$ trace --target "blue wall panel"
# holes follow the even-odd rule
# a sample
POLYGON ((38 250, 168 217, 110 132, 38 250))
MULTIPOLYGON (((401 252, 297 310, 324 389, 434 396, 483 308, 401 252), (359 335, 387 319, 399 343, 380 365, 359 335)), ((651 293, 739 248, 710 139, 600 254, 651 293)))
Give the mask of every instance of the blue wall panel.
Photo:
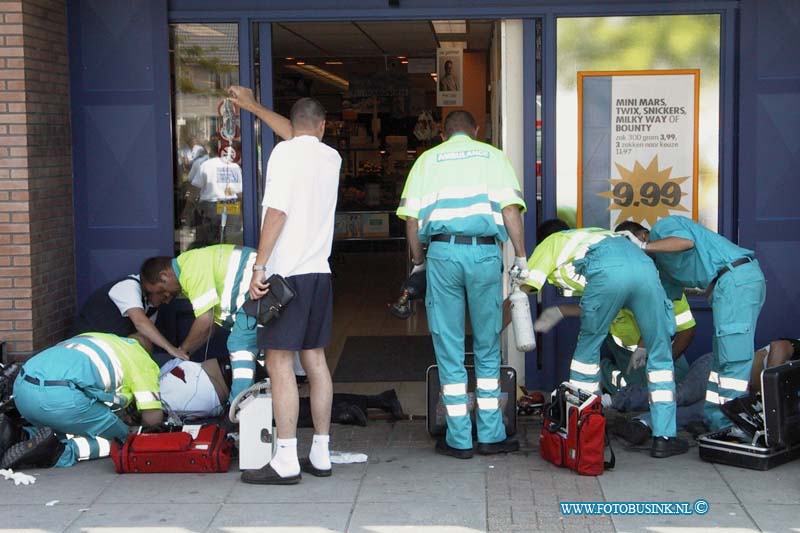
POLYGON ((173 200, 172 169, 173 155, 171 133, 167 6, 160 0, 76 0, 68 4, 73 142, 73 158, 78 306, 82 304, 90 292, 107 281, 136 271, 144 258, 156 254, 173 255, 173 200))

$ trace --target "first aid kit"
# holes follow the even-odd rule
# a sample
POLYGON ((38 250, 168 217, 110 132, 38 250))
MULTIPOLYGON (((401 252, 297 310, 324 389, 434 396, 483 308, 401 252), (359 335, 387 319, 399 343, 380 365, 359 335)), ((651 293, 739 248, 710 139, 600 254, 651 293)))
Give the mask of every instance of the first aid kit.
POLYGON ((606 422, 600 397, 576 387, 565 381, 551 393, 550 399, 544 410, 544 424, 540 434, 539 449, 542 458, 556 465, 568 468, 582 475, 600 476, 605 469, 613 469, 615 464, 615 455, 610 446, 611 456, 610 462, 604 460, 606 441, 606 422))
POLYGON ((216 425, 189 426, 184 425, 182 431, 130 434, 124 444, 114 441, 111 447, 111 455, 117 473, 203 473, 228 472, 234 443, 227 437, 225 430, 216 425))
POLYGON ((728 402, 723 406, 723 411, 734 424, 698 438, 700 457, 705 461, 758 470, 767 470, 800 457, 800 361, 790 361, 785 364, 765 369, 761 376, 761 397, 745 395, 728 402))

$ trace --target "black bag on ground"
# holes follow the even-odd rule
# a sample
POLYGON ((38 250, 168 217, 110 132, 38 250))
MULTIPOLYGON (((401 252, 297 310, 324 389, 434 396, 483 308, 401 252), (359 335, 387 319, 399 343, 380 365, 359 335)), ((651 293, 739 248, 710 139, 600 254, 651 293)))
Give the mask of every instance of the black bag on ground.
POLYGON ((269 285, 269 291, 261 298, 257 300, 249 300, 244 303, 243 308, 247 315, 256 318, 258 324, 263 326, 270 321, 279 317, 282 310, 295 296, 294 292, 283 277, 278 274, 273 274, 266 280, 269 285))
MULTIPOLYGON (((441 396, 441 388, 438 365, 431 365, 427 370, 426 376, 427 388, 427 428, 430 435, 437 438, 446 434, 446 411, 441 396)), ((517 433, 516 392, 517 386, 517 378, 515 368, 503 365, 500 369, 500 404, 507 436, 511 437, 517 433)), ((467 372, 468 408, 473 424, 473 434, 477 434, 477 428, 475 422, 475 397, 476 379, 473 365, 465 365, 467 372)))

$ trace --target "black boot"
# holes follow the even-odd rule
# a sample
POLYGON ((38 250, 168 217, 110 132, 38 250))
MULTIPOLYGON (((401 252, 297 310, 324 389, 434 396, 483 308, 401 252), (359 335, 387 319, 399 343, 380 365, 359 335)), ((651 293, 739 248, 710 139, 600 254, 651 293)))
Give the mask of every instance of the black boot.
POLYGON ((679 455, 687 452, 689 448, 688 442, 682 438, 674 437, 654 437, 650 453, 651 457, 658 458, 665 458, 675 455, 679 455))
POLYGON ((331 418, 331 422, 347 425, 357 425, 363 427, 367 426, 367 420, 366 413, 356 406, 351 404, 343 403, 332 405, 331 418))
POLYGON ((64 450, 64 444, 60 442, 53 430, 48 427, 42 427, 29 439, 13 445, 6 451, 0 460, 0 469, 6 469, 22 467, 53 467, 64 450))
POLYGON ((515 439, 507 438, 502 441, 494 443, 478 443, 477 448, 477 452, 482 455, 490 455, 502 453, 509 453, 519 451, 519 442, 515 439))
POLYGON ((0 457, 13 445, 23 440, 24 431, 6 414, 0 414, 0 457))
POLYGON ((372 395, 367 398, 369 408, 378 408, 390 413, 395 420, 400 420, 406 418, 401 404, 400 403, 395 390, 391 389, 383 392, 377 395, 372 395))

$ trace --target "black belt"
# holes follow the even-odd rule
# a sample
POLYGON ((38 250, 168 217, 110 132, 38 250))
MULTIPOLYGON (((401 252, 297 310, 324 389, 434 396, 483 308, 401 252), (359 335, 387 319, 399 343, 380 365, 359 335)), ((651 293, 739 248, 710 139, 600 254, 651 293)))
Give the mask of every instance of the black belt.
MULTIPOLYGON (((65 386, 67 387, 71 386, 71 382, 62 380, 44 380, 43 383, 44 386, 65 386)), ((24 375, 23 379, 28 382, 35 385, 39 385, 43 382, 38 379, 28 375, 24 375)))
POLYGON ((746 264, 753 260, 750 258, 742 258, 733 262, 728 266, 721 268, 706 290, 707 296, 712 291, 719 279, 733 268, 746 264))
POLYGON ((435 234, 429 239, 433 242, 451 242, 454 244, 465 244, 492 245, 496 244, 496 239, 493 237, 485 236, 477 237, 461 235, 435 234))

